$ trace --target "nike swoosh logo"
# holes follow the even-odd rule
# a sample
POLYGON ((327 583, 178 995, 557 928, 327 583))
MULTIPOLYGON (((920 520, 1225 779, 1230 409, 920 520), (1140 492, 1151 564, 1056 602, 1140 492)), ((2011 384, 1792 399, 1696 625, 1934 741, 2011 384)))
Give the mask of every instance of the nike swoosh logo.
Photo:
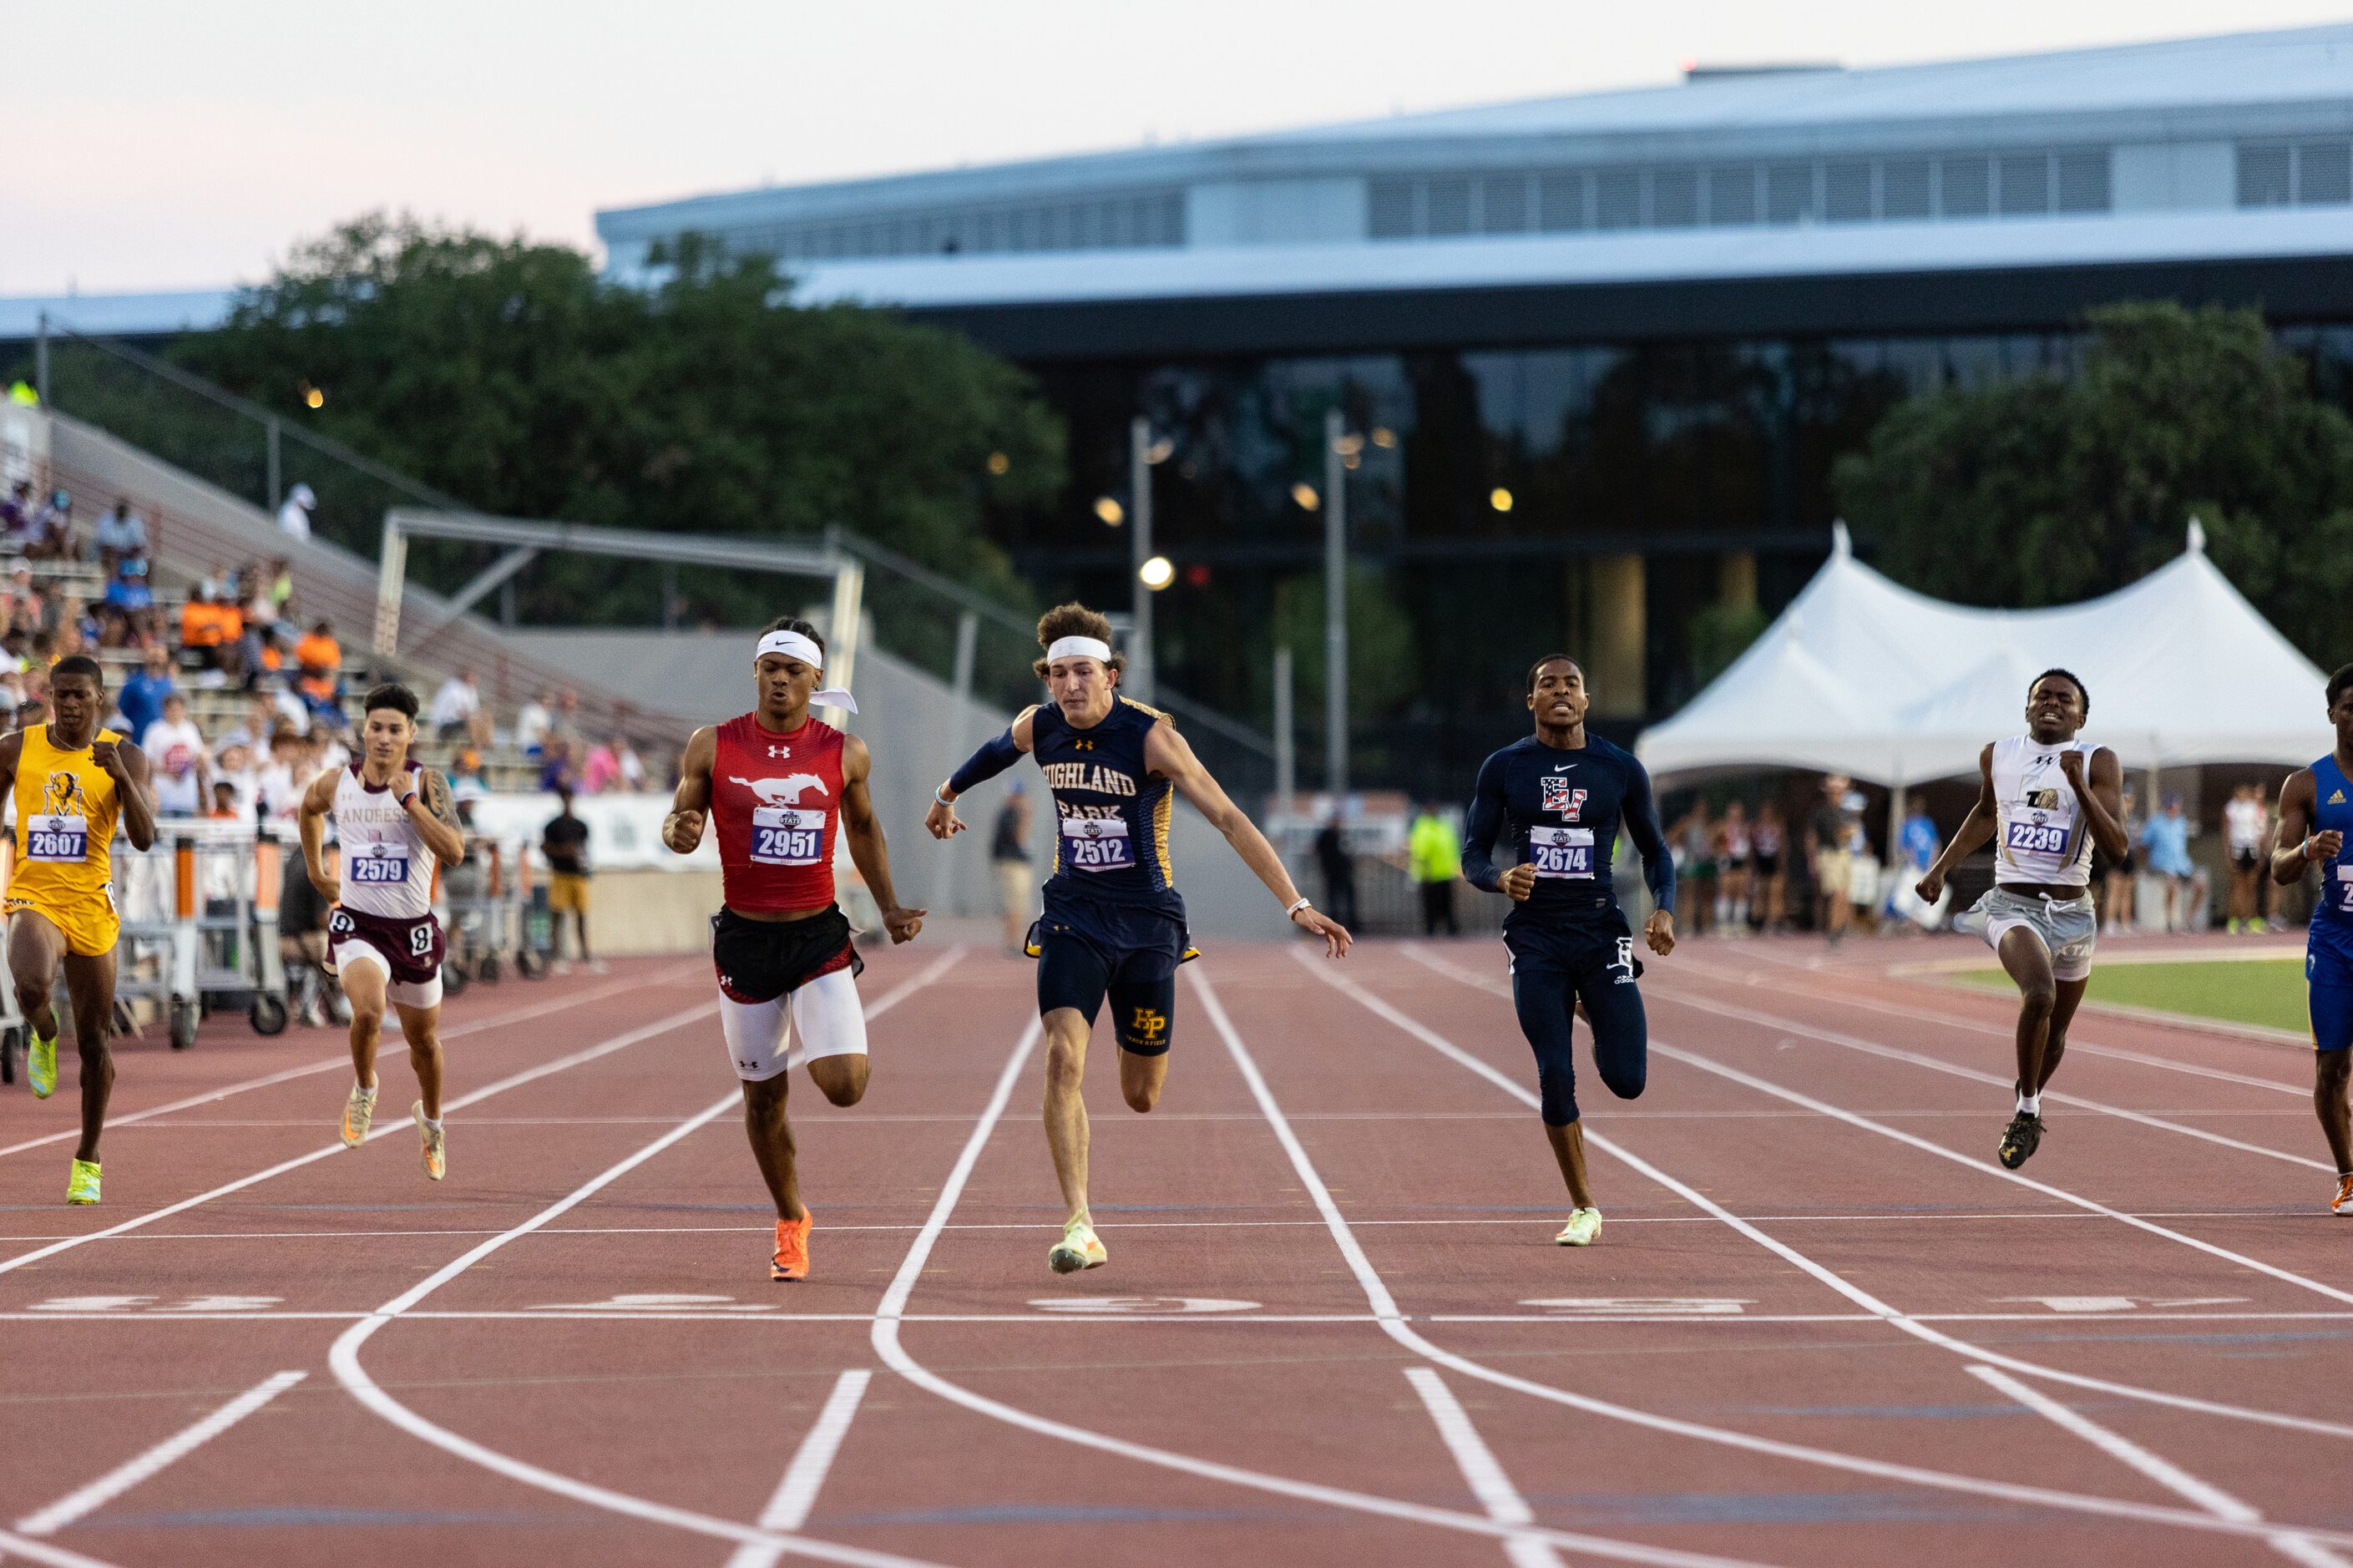
POLYGON ((1558 764, 1551 770, 1556 773, 1569 771, 1578 764, 1558 764))

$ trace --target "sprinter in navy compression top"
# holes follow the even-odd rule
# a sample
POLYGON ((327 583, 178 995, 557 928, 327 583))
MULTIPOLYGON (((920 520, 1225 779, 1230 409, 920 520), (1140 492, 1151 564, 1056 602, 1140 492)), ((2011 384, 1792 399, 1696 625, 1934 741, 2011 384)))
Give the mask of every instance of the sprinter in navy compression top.
POLYGON ((1518 1020, 1537 1058, 1542 1119, 1573 1204, 1572 1215, 1555 1239, 1563 1246, 1588 1246, 1602 1223, 1587 1184, 1581 1125, 1576 1099, 1571 1016, 1584 1015, 1593 1033, 1596 1067, 1605 1085, 1623 1100, 1640 1096, 1646 1079, 1647 1032, 1630 931, 1615 895, 1609 861, 1620 820, 1640 854, 1654 908, 1644 927, 1647 944, 1661 957, 1673 950, 1674 868, 1660 829, 1647 772, 1631 753, 1585 730, 1589 697, 1581 668, 1566 655, 1550 655, 1530 668, 1527 700, 1535 732, 1493 754, 1481 768, 1467 823, 1462 859, 1465 879, 1514 900, 1504 921, 1518 1020))

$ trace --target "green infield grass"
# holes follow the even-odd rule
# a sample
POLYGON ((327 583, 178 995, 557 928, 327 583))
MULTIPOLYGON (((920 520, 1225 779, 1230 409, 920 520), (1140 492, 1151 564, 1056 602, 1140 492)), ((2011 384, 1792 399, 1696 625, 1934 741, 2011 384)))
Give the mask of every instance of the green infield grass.
MULTIPOLYGON (((2302 958, 2119 964, 2094 967, 2087 999, 2303 1032, 2307 1030, 2302 958)), ((1958 977, 1968 984, 2008 990, 2011 983, 2000 968, 1967 971, 1958 977)))

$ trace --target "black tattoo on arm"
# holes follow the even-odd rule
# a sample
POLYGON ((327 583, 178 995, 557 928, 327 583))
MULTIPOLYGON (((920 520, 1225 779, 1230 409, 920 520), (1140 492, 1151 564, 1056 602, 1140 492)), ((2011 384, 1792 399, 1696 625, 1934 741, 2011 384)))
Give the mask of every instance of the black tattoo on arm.
POLYGON ((438 820, 453 830, 462 832, 463 827, 455 807, 454 800, 445 776, 439 770, 427 769, 424 775, 425 797, 428 811, 438 820))

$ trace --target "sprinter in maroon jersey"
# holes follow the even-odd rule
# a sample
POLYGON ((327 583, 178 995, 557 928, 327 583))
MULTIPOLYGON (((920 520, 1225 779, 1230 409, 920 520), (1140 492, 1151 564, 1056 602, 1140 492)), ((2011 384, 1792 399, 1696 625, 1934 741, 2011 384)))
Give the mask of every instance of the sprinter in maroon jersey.
POLYGON ((880 907, 893 943, 913 940, 927 911, 896 905, 886 844, 867 790, 870 760, 865 742, 811 717, 813 704, 857 710, 846 690, 819 690, 825 659, 823 640, 806 621, 785 617, 767 626, 755 647, 756 710, 719 726, 698 729, 688 744, 663 841, 678 854, 692 853, 713 818, 723 863, 723 907, 711 921, 724 1040, 744 1093, 747 1132, 777 1211, 772 1279, 791 1281, 807 1277, 811 1218, 800 1197, 786 1104, 789 1069, 805 1062, 818 1089, 837 1106, 861 1100, 870 1079, 865 1022, 854 979, 863 966, 835 895, 833 863, 837 833, 846 833, 851 859, 880 907))

